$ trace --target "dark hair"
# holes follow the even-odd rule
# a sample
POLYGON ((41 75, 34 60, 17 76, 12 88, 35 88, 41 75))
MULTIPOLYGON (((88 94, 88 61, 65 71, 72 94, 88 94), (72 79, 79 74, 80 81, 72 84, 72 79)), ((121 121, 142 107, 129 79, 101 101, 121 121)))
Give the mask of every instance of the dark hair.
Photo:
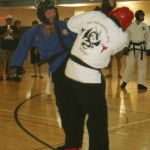
POLYGON ((65 18, 64 21, 66 22, 71 18, 65 18))
POLYGON ((102 6, 100 7, 97 6, 94 10, 96 11, 100 11, 107 15, 110 11, 116 7, 116 0, 114 0, 114 6, 111 6, 110 1, 108 0, 102 0, 102 6))
POLYGON ((145 16, 145 14, 143 10, 137 10, 135 13, 135 18, 139 21, 140 20, 140 16, 145 16))
POLYGON ((16 24, 21 24, 21 21, 19 20, 15 20, 14 22, 14 26, 18 25, 16 24))
POLYGON ((33 20, 35 21, 32 21, 32 25, 34 25, 34 24, 38 25, 38 21, 37 20, 33 20))

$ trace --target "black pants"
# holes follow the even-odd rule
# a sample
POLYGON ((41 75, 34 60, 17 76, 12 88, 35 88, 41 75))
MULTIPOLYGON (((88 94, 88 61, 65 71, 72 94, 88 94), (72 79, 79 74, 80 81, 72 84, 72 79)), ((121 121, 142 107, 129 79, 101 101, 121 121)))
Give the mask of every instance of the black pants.
POLYGON ((109 145, 108 138, 108 126, 107 109, 105 95, 105 83, 103 79, 102 84, 86 84, 77 82, 70 79, 64 76, 64 68, 60 67, 52 76, 54 84, 54 89, 56 97, 56 103, 58 107, 62 122, 62 126, 64 130, 66 136, 65 143, 66 148, 78 148, 82 147, 83 134, 84 132, 85 116, 88 115, 88 118, 86 123, 89 135, 89 150, 108 150, 109 145))
POLYGON ((35 53, 35 49, 37 48, 33 47, 30 51, 30 54, 31 64, 38 64, 36 63, 40 62, 40 55, 38 51, 36 55, 35 53))

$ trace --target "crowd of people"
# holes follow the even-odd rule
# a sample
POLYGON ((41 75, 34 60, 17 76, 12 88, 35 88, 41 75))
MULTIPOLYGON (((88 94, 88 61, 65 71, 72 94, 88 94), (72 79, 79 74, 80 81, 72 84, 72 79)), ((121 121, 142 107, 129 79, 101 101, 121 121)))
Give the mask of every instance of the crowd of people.
MULTIPOLYGON (((3 81, 6 74, 6 80, 14 80, 14 79, 11 67, 10 66, 11 61, 14 53, 17 48, 19 41, 20 40, 23 33, 22 34, 21 25, 21 21, 19 20, 14 20, 12 15, 7 15, 5 18, 6 25, 0 27, 0 81, 3 81)), ((34 74, 30 77, 38 77, 38 72, 39 74, 39 78, 43 78, 41 71, 41 66, 38 66, 38 62, 40 62, 40 55, 38 51, 39 50, 35 48, 37 47, 31 47, 30 49, 29 47, 30 54, 30 58, 32 66, 33 64, 33 68, 34 74)), ((38 21, 34 20, 32 23, 32 27, 36 26, 38 23, 38 21)), ((22 75, 25 71, 23 67, 20 70, 21 73, 22 71, 22 75)))
POLYGON ((19 40, 21 36, 20 28, 21 24, 21 21, 18 20, 14 21, 14 25, 13 22, 13 17, 11 15, 7 15, 5 18, 6 23, 7 24, 1 27, 0 28, 0 81, 4 80, 3 73, 6 72, 6 80, 10 80, 11 79, 11 75, 10 64, 13 54, 17 47, 19 40))
MULTIPOLYGON (((10 52, 11 58, 7 61, 9 69, 15 69, 18 77, 21 78, 20 68, 28 57, 28 50, 33 48, 34 62, 30 62, 34 65, 34 73, 33 78, 38 76, 35 68, 37 65, 40 71, 40 66, 38 62, 48 63, 49 67, 48 75, 51 76, 54 87, 54 91, 56 99, 56 103, 61 119, 62 125, 65 135, 65 143, 60 147, 56 148, 56 150, 80 150, 82 146, 85 120, 87 126, 89 137, 89 150, 109 150, 108 124, 107 107, 105 95, 105 79, 100 69, 110 66, 109 78, 112 76, 112 56, 118 53, 125 48, 127 51, 126 67, 121 86, 121 89, 124 89, 130 80, 136 60, 138 61, 138 73, 139 77, 138 82, 138 90, 148 90, 145 85, 147 61, 146 51, 150 49, 150 35, 148 27, 144 22, 144 11, 140 10, 136 11, 135 16, 136 21, 132 22, 135 14, 127 7, 116 8, 116 0, 103 0, 101 7, 96 7, 95 10, 77 15, 63 21, 59 20, 59 16, 57 8, 55 4, 52 0, 42 0, 37 7, 37 16, 42 23, 35 26, 23 34, 19 40, 16 47, 12 49, 9 47, 4 47, 5 40, 15 39, 17 32, 16 34, 12 28, 8 28, 8 24, 12 25, 12 15, 11 18, 6 17, 7 25, 0 30, 1 42, 1 51, 10 52), (88 114, 88 120, 84 119, 88 114)), ((118 78, 122 78, 120 73, 121 67, 121 62, 118 62, 118 78)), ((0 74, 0 79, 3 80, 2 74, 0 74)), ((9 79, 9 71, 6 79, 9 79)), ((123 53, 121 53, 119 58, 120 60, 123 53)), ((39 72, 39 77, 42 77, 41 73, 39 72)))

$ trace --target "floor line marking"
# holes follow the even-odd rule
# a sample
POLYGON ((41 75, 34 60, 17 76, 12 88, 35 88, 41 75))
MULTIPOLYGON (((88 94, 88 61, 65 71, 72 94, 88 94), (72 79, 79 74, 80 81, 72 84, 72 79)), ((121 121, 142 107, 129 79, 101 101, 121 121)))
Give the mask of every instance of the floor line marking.
MULTIPOLYGON (((123 124, 117 126, 109 127, 109 129, 114 129, 120 127, 124 127, 136 124, 150 121, 150 119, 147 119, 143 120, 135 122, 124 124, 123 124)), ((22 113, 18 113, 20 114, 33 117, 41 119, 49 120, 50 121, 56 121, 57 123, 57 120, 51 119, 46 118, 33 115, 22 113)), ((0 109, 0 111, 10 112, 14 112, 13 111, 2 109, 0 109)))
POLYGON ((109 129, 112 129, 120 127, 124 127, 136 124, 150 121, 150 119, 146 119, 144 120, 143 120, 135 122, 124 124, 112 127, 109 127, 109 129))
MULTIPOLYGON (((56 121, 57 123, 57 120, 51 119, 50 119, 43 117, 32 115, 24 113, 18 113, 22 115, 23 115, 37 118, 45 120, 54 121, 56 121)), ((14 111, 7 110, 3 109, 0 109, 0 111, 3 111, 13 113, 14 111)))

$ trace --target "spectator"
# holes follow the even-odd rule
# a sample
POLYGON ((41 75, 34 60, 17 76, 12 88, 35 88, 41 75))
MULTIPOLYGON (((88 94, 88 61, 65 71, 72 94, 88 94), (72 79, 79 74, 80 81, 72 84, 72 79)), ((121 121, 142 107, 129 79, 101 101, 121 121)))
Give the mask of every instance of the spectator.
MULTIPOLYGON (((15 20, 13 26, 12 25, 12 29, 14 32, 13 31, 14 37, 14 48, 16 49, 18 44, 21 37, 21 29, 20 31, 21 25, 21 21, 19 20, 15 20)), ((7 62, 6 65, 6 70, 5 68, 6 72, 7 74, 8 72, 7 73, 8 69, 8 66, 9 62, 7 62)))
POLYGON ((150 50, 150 34, 148 25, 143 22, 145 14, 143 10, 139 10, 135 12, 135 16, 136 20, 131 24, 127 30, 129 42, 128 51, 129 51, 126 60, 126 66, 123 79, 123 83, 121 85, 121 89, 124 89, 128 83, 132 80, 133 71, 135 67, 136 62, 137 62, 138 70, 138 82, 137 89, 140 91, 147 91, 147 87, 145 85, 146 76, 147 72, 147 50, 150 50))
POLYGON ((20 20, 16 20, 15 19, 14 24, 12 27, 14 31, 14 44, 16 45, 15 48, 16 49, 18 45, 19 41, 21 37, 21 21, 20 20))
POLYGON ((16 38, 21 34, 17 33, 17 29, 13 27, 13 17, 11 15, 7 15, 5 19, 6 23, 6 25, 1 27, 0 30, 1 45, 0 54, 0 80, 3 80, 4 79, 3 74, 5 70, 5 66, 7 62, 7 71, 6 80, 10 80, 12 79, 11 77, 10 64, 12 57, 13 54, 16 49, 16 38))
MULTIPOLYGON (((38 72, 39 74, 39 78, 43 78, 41 71, 41 66, 38 65, 38 64, 40 61, 40 54, 38 49, 34 46, 34 48, 33 46, 30 50, 30 54, 31 64, 33 65, 34 73, 31 77, 38 77, 38 72)), ((34 20, 32 23, 32 27, 34 27, 38 25, 38 21, 34 20)))
POLYGON ((122 51, 121 51, 119 52, 113 56, 111 56, 111 58, 110 62, 108 66, 108 69, 109 73, 104 77, 107 78, 112 78, 112 71, 113 61, 114 56, 117 62, 118 78, 118 79, 122 79, 121 72, 121 61, 122 55, 122 51))

